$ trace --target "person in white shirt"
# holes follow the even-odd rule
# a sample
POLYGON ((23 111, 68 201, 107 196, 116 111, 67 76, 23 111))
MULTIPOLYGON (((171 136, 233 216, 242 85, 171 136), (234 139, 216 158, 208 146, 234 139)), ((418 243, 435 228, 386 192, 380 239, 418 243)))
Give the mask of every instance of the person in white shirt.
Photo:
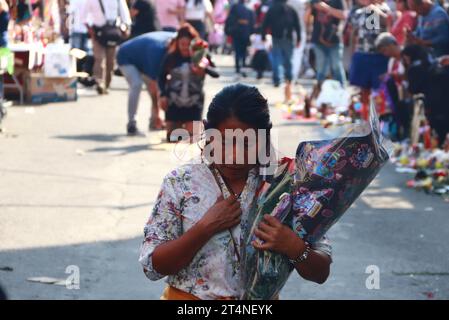
POLYGON ((186 0, 185 15, 185 20, 195 28, 200 35, 203 40, 206 35, 206 27, 205 23, 207 18, 213 23, 214 20, 213 15, 213 8, 212 4, 210 0, 186 0))
POLYGON ((256 71, 258 80, 262 79, 264 71, 268 70, 270 66, 270 62, 268 52, 271 45, 271 36, 267 34, 266 40, 264 41, 261 34, 260 30, 257 30, 257 32, 251 35, 250 39, 251 43, 251 51, 252 57, 251 64, 252 68, 256 71))
POLYGON ((88 31, 87 26, 83 22, 82 13, 83 13, 85 2, 88 0, 70 0, 69 5, 69 23, 70 41, 72 48, 77 48, 82 50, 87 51, 88 31))
POLYGON ((101 28, 111 21, 115 21, 119 19, 121 24, 125 26, 128 33, 132 22, 126 0, 87 0, 85 4, 82 16, 83 22, 88 28, 92 40, 94 59, 95 59, 93 72, 97 87, 98 94, 106 94, 112 79, 112 75, 114 68, 114 64, 116 52, 116 46, 102 46, 95 35, 94 28, 101 28), (101 6, 102 5, 104 9, 104 14, 101 6))

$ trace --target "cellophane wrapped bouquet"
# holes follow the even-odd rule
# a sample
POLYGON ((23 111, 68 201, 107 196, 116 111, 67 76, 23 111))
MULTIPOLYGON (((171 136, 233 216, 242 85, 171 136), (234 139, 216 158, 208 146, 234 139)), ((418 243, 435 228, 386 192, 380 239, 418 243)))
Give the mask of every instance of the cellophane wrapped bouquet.
POLYGON ((266 213, 274 216, 294 230, 300 237, 312 245, 323 237, 332 225, 336 223, 374 178, 387 161, 392 150, 391 142, 381 135, 377 114, 371 106, 369 121, 358 124, 352 124, 344 128, 338 138, 324 140, 303 142, 298 145, 295 159, 284 158, 271 180, 264 183, 256 197, 246 227, 242 229, 244 240, 241 245, 241 277, 243 284, 242 299, 251 300, 276 298, 293 270, 293 266, 284 255, 269 251, 259 251, 251 245, 252 240, 259 241, 254 234, 255 229, 266 213))
POLYGON ((192 53, 192 61, 193 65, 200 69, 204 69, 206 73, 210 76, 214 78, 219 78, 219 73, 213 69, 215 65, 212 61, 209 52, 209 46, 207 42, 201 39, 193 39, 190 44, 190 49, 192 53))

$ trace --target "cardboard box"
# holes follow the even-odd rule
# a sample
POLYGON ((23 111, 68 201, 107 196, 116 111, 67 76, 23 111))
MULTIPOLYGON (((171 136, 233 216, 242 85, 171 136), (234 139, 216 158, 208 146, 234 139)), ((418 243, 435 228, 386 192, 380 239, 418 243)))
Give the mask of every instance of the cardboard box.
POLYGON ((69 44, 59 43, 52 43, 47 45, 45 53, 44 73, 46 77, 72 77, 76 75, 77 71, 77 59, 81 59, 86 56, 86 52, 75 48, 71 48, 69 44))
POLYGON ((56 44, 48 44, 46 48, 45 54, 44 73, 46 77, 70 77, 76 73, 76 58, 70 54, 70 45, 64 44, 54 43, 56 44))
POLYGON ((31 73, 28 78, 25 89, 25 98, 28 103, 34 104, 38 104, 55 102, 76 101, 77 99, 77 77, 47 77, 41 73, 31 73))

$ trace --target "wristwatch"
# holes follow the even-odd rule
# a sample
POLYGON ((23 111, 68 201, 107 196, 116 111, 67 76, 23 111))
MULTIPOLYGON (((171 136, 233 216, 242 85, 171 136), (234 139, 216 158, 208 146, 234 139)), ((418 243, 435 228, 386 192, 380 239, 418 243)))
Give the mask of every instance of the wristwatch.
POLYGON ((297 258, 295 259, 289 259, 290 263, 292 263, 294 265, 304 262, 307 259, 311 249, 309 244, 306 241, 306 247, 305 251, 297 258))

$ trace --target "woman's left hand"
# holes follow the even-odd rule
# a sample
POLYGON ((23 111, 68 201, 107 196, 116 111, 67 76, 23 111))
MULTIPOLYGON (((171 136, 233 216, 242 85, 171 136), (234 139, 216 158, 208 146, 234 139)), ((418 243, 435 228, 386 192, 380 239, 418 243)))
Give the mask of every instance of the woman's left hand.
POLYGON ((161 110, 166 111, 167 111, 168 107, 168 101, 167 97, 163 96, 164 97, 159 97, 158 102, 158 106, 161 110))
POLYGON ((204 77, 205 75, 205 69, 193 64, 192 63, 191 68, 192 72, 197 75, 201 77, 204 77))
POLYGON ((255 234, 259 239, 264 241, 263 245, 253 241, 252 243, 255 248, 261 250, 268 250, 277 252, 285 255, 290 259, 297 259, 306 249, 306 244, 294 231, 282 223, 276 218, 269 215, 265 215, 263 221, 261 221, 255 231, 255 234))

